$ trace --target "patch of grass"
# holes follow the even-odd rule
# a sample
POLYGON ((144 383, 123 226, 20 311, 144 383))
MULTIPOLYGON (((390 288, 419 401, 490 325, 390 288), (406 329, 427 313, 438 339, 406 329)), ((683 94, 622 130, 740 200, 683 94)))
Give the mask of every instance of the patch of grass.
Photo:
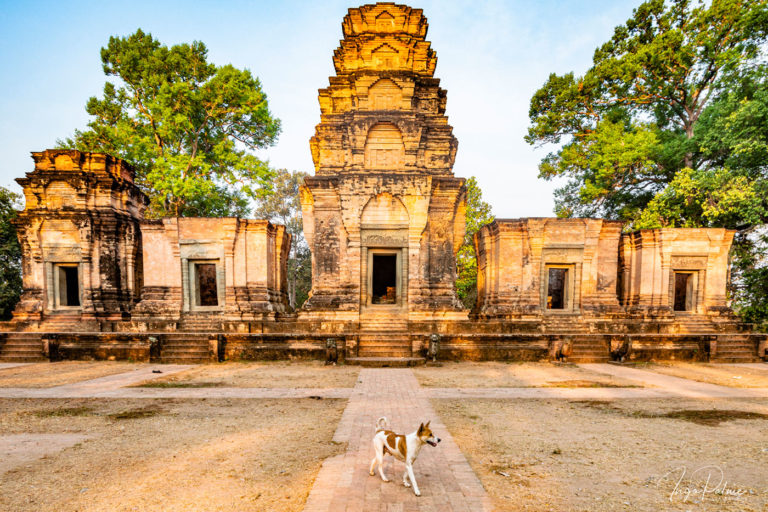
POLYGON ((66 417, 87 416, 92 415, 93 409, 89 407, 72 407, 68 408, 46 409, 42 410, 32 411, 31 414, 39 418, 54 417, 66 417))
POLYGON ((549 381, 543 387, 573 388, 621 388, 640 387, 635 385, 624 385, 585 380, 564 380, 562 381, 549 381))
POLYGON ((113 420, 139 419, 152 417, 163 412, 162 410, 156 407, 151 406, 143 408, 131 409, 106 415, 107 417, 113 420))
POLYGON ((768 415, 761 413, 737 410, 704 409, 706 410, 676 410, 661 414, 647 413, 639 411, 638 417, 654 418, 658 417, 676 419, 687 421, 701 425, 710 426, 717 426, 722 422, 738 420, 742 419, 747 420, 768 419, 768 415))
POLYGON ((664 412, 636 411, 630 411, 617 407, 608 401, 594 400, 586 400, 582 401, 572 401, 572 403, 608 412, 620 413, 628 417, 653 419, 658 418, 676 419, 686 421, 705 426, 717 426, 724 422, 739 420, 751 420, 768 419, 768 414, 748 411, 724 409, 683 409, 664 412))
POLYGON ((200 382, 178 381, 164 381, 159 382, 147 382, 134 387, 153 388, 203 388, 224 387, 224 382, 200 382))

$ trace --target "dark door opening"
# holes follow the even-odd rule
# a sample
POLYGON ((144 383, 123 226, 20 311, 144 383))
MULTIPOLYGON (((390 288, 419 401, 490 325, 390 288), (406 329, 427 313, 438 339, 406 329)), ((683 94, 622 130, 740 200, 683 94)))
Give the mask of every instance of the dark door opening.
POLYGON ((547 309, 565 309, 565 298, 568 269, 562 268, 548 268, 547 309))
POLYGON ((216 279, 216 265, 213 263, 199 263, 195 265, 197 281, 197 292, 198 306, 218 306, 218 293, 216 279))
POLYGON ((372 267, 372 304, 396 304, 397 298, 397 270, 396 266, 397 262, 397 256, 393 254, 391 255, 374 255, 372 267))
POLYGON ((675 279, 674 306, 674 311, 687 311, 691 309, 691 302, 690 298, 692 283, 692 273, 687 273, 675 272, 675 279))
POLYGON ((78 273, 78 266, 59 266, 59 306, 80 307, 80 297, 78 273))

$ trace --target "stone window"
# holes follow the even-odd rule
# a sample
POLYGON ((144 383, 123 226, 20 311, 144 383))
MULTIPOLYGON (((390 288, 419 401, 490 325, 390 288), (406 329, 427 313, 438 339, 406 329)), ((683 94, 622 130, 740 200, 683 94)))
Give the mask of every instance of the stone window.
POLYGON ((397 254, 374 254, 372 260, 372 292, 371 300, 372 304, 397 304, 397 254))
POLYGON ((379 123, 372 127, 368 133, 365 145, 365 167, 375 169, 388 169, 402 167, 404 162, 404 146, 401 133, 396 125, 389 123, 379 123))
POLYGON ((695 308, 694 298, 695 300, 695 285, 696 277, 694 272, 674 272, 674 286, 673 307, 674 311, 682 312, 687 311, 693 311, 695 308))
POLYGON ((76 264, 54 264, 53 268, 54 270, 54 299, 56 308, 81 308, 79 266, 80 265, 76 264))

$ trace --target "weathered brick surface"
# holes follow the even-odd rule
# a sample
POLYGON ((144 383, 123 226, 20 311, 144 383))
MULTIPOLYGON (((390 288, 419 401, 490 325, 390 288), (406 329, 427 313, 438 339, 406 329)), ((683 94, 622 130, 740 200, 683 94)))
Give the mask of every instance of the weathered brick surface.
POLYGON ((370 255, 379 250, 398 255, 397 300, 389 315, 407 319, 450 313, 465 317, 453 289, 456 276, 455 255, 464 234, 464 179, 453 177, 452 168, 458 144, 445 115, 446 93, 433 76, 437 56, 426 40, 427 22, 421 10, 395 4, 379 4, 350 9, 343 23, 344 39, 334 54, 336 76, 330 78, 330 86, 320 91, 321 120, 310 143, 316 175, 306 179, 301 195, 305 233, 313 258, 313 289, 303 317, 310 318, 327 312, 344 311, 352 313, 346 319, 356 322, 372 305, 370 285, 370 255))
POLYGON ((141 237, 138 224, 149 201, 133 182, 133 170, 126 162, 108 155, 70 150, 48 150, 34 153, 35 169, 16 181, 24 188, 25 208, 15 220, 22 251, 24 293, 14 312, 14 321, 29 330, 38 330, 47 326, 60 328, 75 327, 79 330, 100 330, 101 322, 127 319, 134 300, 138 298, 141 276, 137 263, 141 258, 141 237), (80 282, 78 308, 59 305, 55 290, 58 284, 55 265, 67 264, 77 269, 80 282))
POLYGON ((347 443, 347 452, 325 461, 316 480, 305 507, 305 512, 336 511, 361 511, 396 510, 439 511, 463 510, 468 511, 491 511, 491 502, 484 489, 444 425, 434 411, 410 369, 363 369, 334 436, 334 442, 347 443), (385 415, 395 431, 405 433, 413 432, 421 422, 431 421, 431 429, 443 441, 435 448, 424 446, 414 466, 414 473, 422 495, 416 498, 412 490, 402 485, 403 464, 387 456, 384 469, 390 482, 384 483, 377 474, 371 477, 368 473, 373 454, 372 443, 376 420, 385 415))

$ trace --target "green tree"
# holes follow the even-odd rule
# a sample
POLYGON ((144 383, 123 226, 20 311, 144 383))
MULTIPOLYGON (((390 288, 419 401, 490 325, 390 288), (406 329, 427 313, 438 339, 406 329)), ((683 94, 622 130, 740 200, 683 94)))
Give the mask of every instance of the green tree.
POLYGON ((473 238, 474 234, 484 225, 494 220, 490 205, 482 200, 482 192, 475 177, 469 177, 466 182, 467 193, 466 198, 466 233, 462 244, 457 253, 457 267, 458 275, 456 283, 457 295, 467 309, 473 308, 477 299, 477 261, 473 238))
POLYGON ((137 182, 152 199, 147 216, 243 216, 249 212, 249 201, 267 194, 272 173, 267 164, 254 155, 253 151, 273 144, 280 130, 280 122, 270 114, 266 98, 259 81, 247 70, 240 70, 230 65, 216 66, 207 62, 207 49, 202 42, 174 45, 169 48, 141 30, 127 37, 111 37, 107 46, 100 51, 105 74, 113 79, 105 83, 102 98, 90 97, 85 108, 92 118, 86 131, 77 130, 73 137, 58 142, 59 146, 108 153, 131 162, 137 168, 137 182))
MULTIPOLYGON (((628 228, 721 226, 740 230, 768 222, 768 177, 765 164, 768 150, 768 71, 763 60, 768 31, 768 2, 764 0, 714 0, 706 2, 650 0, 640 5, 626 23, 616 28, 613 37, 594 52, 593 66, 582 76, 553 74, 531 100, 530 125, 526 141, 536 145, 554 145, 556 149, 543 159, 539 168, 542 179, 565 177, 569 181, 556 192, 556 213, 561 216, 602 216, 629 221, 628 228)), ((768 312, 761 303, 768 288, 768 263, 759 255, 760 241, 743 234, 736 237, 732 290, 734 302, 750 321, 764 321, 768 312)))
POLYGON ((275 174, 272 184, 273 194, 258 198, 255 213, 257 217, 266 219, 284 225, 292 237, 291 249, 289 254, 287 274, 288 280, 288 295, 291 306, 295 308, 301 306, 306 300, 311 287, 311 254, 303 233, 303 224, 299 192, 299 188, 307 174, 299 171, 291 172, 285 169, 275 170, 275 174))
POLYGON ((731 290, 735 306, 744 320, 758 325, 764 331, 768 331, 768 229, 765 225, 761 229, 737 234, 733 252, 734 269, 731 290))
POLYGON ((558 215, 600 215, 631 220, 638 216, 648 202, 668 185, 682 168, 696 169, 707 163, 695 140, 696 130, 707 107, 723 95, 738 77, 758 64, 768 29, 768 13, 765 0, 714 0, 708 5, 687 0, 650 0, 640 5, 626 23, 616 28, 612 38, 595 51, 592 67, 582 76, 553 74, 533 96, 529 114, 531 122, 526 140, 532 144, 554 144, 561 147, 544 158, 540 166, 540 176, 546 179, 563 176, 570 179, 558 192, 556 200, 558 215))
POLYGON ((11 222, 18 214, 17 208, 20 208, 20 196, 5 188, 0 187, 0 320, 9 320, 22 292, 21 251, 15 227, 11 222))

